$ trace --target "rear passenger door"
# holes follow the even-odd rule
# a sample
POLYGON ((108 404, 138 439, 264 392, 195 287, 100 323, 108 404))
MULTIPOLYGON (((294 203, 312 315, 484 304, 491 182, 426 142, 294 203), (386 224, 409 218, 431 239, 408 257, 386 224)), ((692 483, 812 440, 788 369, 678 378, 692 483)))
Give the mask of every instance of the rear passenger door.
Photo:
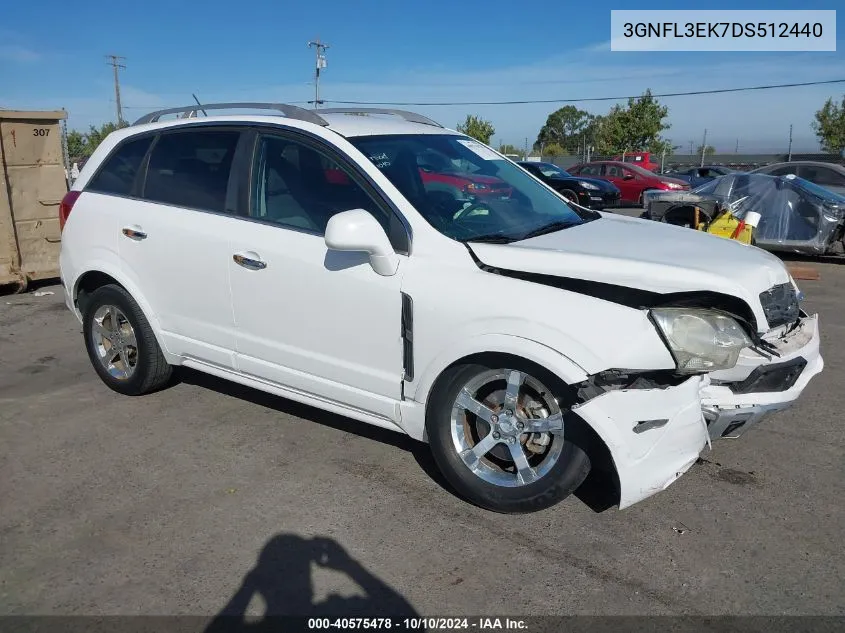
POLYGON ((119 252, 125 275, 143 292, 160 326, 164 344, 170 352, 209 364, 234 368, 235 337, 228 274, 228 237, 236 205, 236 196, 229 186, 241 134, 239 129, 194 125, 163 132, 155 138, 146 156, 135 198, 126 200, 114 208, 120 217, 119 252))

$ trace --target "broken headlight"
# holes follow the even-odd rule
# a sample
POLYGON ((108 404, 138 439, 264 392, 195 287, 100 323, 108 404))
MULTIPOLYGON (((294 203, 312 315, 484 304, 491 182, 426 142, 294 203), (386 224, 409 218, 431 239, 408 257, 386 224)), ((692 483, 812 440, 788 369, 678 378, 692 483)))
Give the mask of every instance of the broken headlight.
POLYGON ((656 308, 651 311, 651 317, 661 332, 666 343, 675 360, 679 372, 691 374, 729 369, 736 365, 741 350, 753 343, 742 327, 734 318, 712 310, 684 308, 656 308))

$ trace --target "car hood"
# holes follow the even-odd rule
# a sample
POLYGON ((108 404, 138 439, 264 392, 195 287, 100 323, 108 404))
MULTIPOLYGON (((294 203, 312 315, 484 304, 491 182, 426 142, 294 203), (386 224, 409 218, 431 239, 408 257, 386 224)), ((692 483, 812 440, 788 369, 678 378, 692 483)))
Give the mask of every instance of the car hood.
POLYGON ((662 294, 696 291, 710 291, 740 298, 748 304, 763 330, 767 320, 760 304, 759 294, 775 285, 791 282, 791 277, 782 261, 766 251, 728 239, 680 227, 624 216, 601 213, 601 218, 584 224, 511 244, 469 243, 480 262, 496 268, 610 284, 662 294))

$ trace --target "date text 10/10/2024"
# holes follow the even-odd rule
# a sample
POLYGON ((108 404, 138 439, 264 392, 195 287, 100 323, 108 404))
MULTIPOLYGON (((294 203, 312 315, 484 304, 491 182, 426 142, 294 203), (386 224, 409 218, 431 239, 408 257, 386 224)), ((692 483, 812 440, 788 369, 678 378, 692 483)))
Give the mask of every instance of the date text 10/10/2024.
POLYGON ((444 618, 430 617, 394 618, 372 617, 374 618, 308 618, 308 630, 379 629, 401 631, 466 630, 527 630, 527 625, 524 620, 516 618, 481 617, 477 618, 444 618))

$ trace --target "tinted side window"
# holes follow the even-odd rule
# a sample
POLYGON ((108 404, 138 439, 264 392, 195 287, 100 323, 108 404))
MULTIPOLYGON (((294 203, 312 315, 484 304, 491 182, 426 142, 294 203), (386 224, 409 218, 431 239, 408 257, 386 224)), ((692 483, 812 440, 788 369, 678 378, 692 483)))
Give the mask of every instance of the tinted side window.
POLYGON ((826 167, 806 166, 802 166, 799 175, 803 178, 824 187, 829 186, 845 187, 845 176, 832 169, 826 167))
POLYGON ((274 136, 266 136, 259 139, 253 176, 250 217, 316 233, 323 234, 330 218, 340 212, 361 208, 370 212, 382 225, 387 233, 391 235, 391 218, 350 175, 344 168, 328 156, 305 144, 295 140, 274 136))
POLYGON ((224 211, 229 178, 234 154, 241 133, 235 131, 194 130, 162 134, 153 148, 150 158, 143 195, 148 200, 185 207, 220 212, 224 211))
POLYGON ((766 172, 774 176, 780 176, 792 174, 796 174, 797 170, 796 166, 781 166, 783 167, 776 168, 770 171, 766 172))
POLYGON ((144 138, 129 140, 123 143, 105 162, 99 171, 92 179, 86 188, 93 191, 121 195, 130 195, 140 166, 154 137, 150 136, 144 138))

